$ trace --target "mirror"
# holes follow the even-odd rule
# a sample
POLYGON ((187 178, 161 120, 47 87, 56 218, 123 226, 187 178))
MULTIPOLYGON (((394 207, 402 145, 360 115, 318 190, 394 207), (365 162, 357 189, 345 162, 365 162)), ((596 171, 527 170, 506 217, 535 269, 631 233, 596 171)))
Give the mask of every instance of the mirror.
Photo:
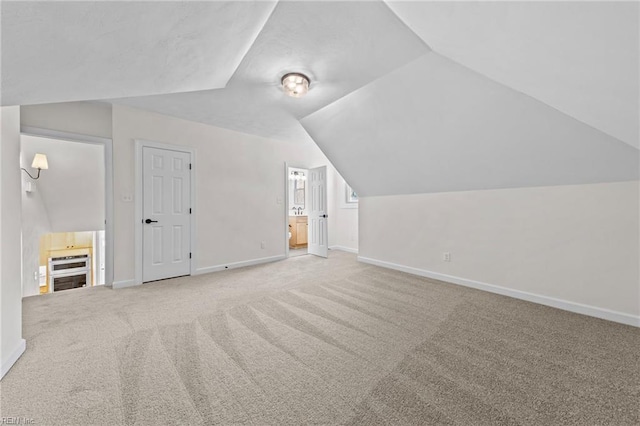
POLYGON ((290 200, 290 208, 296 209, 298 208, 305 209, 306 187, 306 173, 299 169, 295 170, 291 170, 289 175, 290 179, 290 188, 289 192, 290 200))
POLYGON ((293 203, 295 207, 302 207, 304 210, 305 204, 305 180, 297 179, 294 182, 294 198, 293 203))

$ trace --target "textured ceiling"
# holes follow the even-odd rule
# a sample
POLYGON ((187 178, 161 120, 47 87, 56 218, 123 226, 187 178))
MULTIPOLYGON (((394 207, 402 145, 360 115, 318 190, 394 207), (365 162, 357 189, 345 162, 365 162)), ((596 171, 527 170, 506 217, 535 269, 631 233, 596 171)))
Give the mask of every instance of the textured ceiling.
POLYGON ((115 2, 106 1, 86 2, 1 2, 2 67, 2 105, 45 103, 181 92, 220 88, 225 86, 274 8, 275 2, 115 2))
POLYGON ((311 135, 346 179, 363 195, 603 182, 638 178, 639 84, 638 3, 632 2, 306 2, 268 2, 78 2, 2 3, 2 104, 101 99, 265 137, 293 141, 309 140, 311 135), (305 71, 312 79, 310 94, 297 100, 283 95, 278 79, 287 71, 305 71))
POLYGON ((298 123, 298 119, 328 104, 429 51, 428 46, 402 23, 383 2, 280 2, 225 89, 190 93, 114 100, 114 102, 266 137, 295 140, 308 137, 298 123), (295 99, 283 95, 279 79, 289 71, 302 71, 311 78, 311 89, 305 97, 295 99))
POLYGON ((225 89, 123 99, 112 100, 113 103, 130 106, 172 116, 273 139, 289 141, 309 140, 310 139, 295 117, 279 106, 280 103, 300 101, 304 102, 305 98, 296 99, 284 97, 282 90, 271 87, 244 87, 246 88, 225 89))
POLYGON ((638 179, 638 150, 538 101, 495 82, 436 53, 432 52, 364 87, 302 120, 302 124, 345 179, 363 196, 402 194, 621 181, 638 179), (421 76, 421 83, 416 85, 413 76, 421 76))
POLYGON ((635 147, 639 147, 640 108, 639 99, 639 43, 640 37, 639 18, 640 2, 534 2, 401 2, 389 1, 389 7, 437 52, 499 82, 533 97, 635 147))

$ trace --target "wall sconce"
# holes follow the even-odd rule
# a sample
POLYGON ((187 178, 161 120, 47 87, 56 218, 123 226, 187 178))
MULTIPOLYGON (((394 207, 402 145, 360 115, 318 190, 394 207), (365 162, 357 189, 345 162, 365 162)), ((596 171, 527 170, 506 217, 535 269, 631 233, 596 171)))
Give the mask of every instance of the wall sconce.
POLYGON ((33 160, 31 167, 37 169, 38 173, 36 177, 33 177, 25 168, 21 168, 31 179, 36 180, 40 177, 40 173, 42 169, 48 169, 48 165, 47 156, 44 154, 36 153, 33 160))

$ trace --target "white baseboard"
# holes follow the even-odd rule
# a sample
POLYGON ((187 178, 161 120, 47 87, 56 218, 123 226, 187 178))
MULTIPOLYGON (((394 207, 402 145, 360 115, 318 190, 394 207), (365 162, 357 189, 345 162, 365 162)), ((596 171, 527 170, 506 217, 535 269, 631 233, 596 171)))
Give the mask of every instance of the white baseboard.
POLYGON ((331 250, 338 250, 351 253, 358 254, 358 250, 353 248, 351 248, 344 246, 335 245, 333 246, 327 247, 331 250))
POLYGON ((114 289, 116 289, 130 287, 138 285, 140 285, 140 283, 135 283, 137 282, 133 279, 129 280, 114 281, 112 287, 114 289))
POLYGON ((239 268, 256 265, 284 260, 286 258, 284 254, 275 256, 261 258, 219 265, 201 268, 197 269, 194 275, 198 275, 221 271, 226 270, 239 268))
POLYGON ((459 285, 473 288, 510 297, 544 305, 568 311, 624 324, 633 326, 640 327, 640 316, 633 315, 597 307, 517 290, 458 277, 398 264, 365 257, 358 256, 358 260, 361 262, 404 272, 411 274, 459 285))
MULTIPOLYGON (((200 275, 224 270, 233 269, 267 263, 273 262, 285 259, 285 255, 278 255, 269 257, 254 259, 243 261, 201 268, 197 268, 191 275, 200 275)), ((142 284, 137 282, 133 279, 129 280, 117 281, 113 283, 113 288, 116 289, 130 287, 142 284)))
POLYGON ((1 365, 0 370, 0 379, 2 379, 15 363, 26 350, 26 340, 21 338, 17 347, 11 354, 9 358, 1 365))

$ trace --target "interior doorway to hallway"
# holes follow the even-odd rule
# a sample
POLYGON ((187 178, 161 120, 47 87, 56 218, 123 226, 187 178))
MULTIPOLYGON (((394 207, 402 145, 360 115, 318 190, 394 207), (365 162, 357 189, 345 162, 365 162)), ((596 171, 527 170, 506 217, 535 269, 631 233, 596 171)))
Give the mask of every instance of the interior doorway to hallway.
POLYGON ((23 127, 21 131, 22 207, 22 296, 27 296, 113 283, 112 252, 111 140, 89 136, 28 127, 23 127))

